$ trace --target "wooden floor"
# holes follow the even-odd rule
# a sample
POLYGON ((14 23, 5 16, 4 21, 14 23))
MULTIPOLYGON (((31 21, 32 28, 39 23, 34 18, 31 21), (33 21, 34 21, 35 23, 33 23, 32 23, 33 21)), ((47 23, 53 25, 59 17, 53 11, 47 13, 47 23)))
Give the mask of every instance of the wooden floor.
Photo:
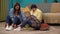
POLYGON ((15 30, 7 31, 5 30, 4 25, 5 22, 1 23, 0 24, 0 34, 60 34, 60 26, 50 26, 50 30, 48 31, 13 31, 15 30))

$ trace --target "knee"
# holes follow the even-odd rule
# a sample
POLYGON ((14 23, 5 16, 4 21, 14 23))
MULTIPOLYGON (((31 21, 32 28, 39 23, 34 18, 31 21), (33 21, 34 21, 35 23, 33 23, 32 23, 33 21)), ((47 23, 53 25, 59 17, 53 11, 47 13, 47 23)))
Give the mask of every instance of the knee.
POLYGON ((18 20, 20 19, 16 16, 15 18, 14 16, 14 22, 20 21, 18 20))
POLYGON ((10 16, 5 17, 8 18, 10 18, 10 16))
POLYGON ((18 16, 14 17, 14 20, 20 19, 17 17, 18 16))
POLYGON ((14 24, 20 24, 21 21, 20 20, 18 17, 14 17, 14 24))
POLYGON ((7 16, 6 19, 7 21, 11 19, 10 16, 7 16))
POLYGON ((11 23, 12 21, 9 15, 8 17, 7 15, 6 19, 6 23, 11 23))

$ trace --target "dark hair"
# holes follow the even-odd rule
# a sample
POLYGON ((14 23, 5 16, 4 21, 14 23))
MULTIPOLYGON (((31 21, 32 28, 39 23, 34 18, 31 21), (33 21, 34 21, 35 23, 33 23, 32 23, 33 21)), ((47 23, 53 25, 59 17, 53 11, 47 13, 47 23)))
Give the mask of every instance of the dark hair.
POLYGON ((34 4, 32 4, 31 7, 31 9, 36 8, 38 7, 34 4))
POLYGON ((21 4, 17 3, 14 5, 14 15, 16 11, 15 6, 16 8, 17 4, 19 7, 19 9, 17 10, 18 12, 17 13, 19 16, 20 12, 21 14, 20 5, 21 4))

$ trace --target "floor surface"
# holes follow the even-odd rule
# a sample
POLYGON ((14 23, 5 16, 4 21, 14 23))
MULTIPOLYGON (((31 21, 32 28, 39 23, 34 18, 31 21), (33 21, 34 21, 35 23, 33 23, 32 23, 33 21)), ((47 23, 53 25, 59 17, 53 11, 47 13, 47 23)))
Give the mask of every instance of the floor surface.
POLYGON ((48 31, 13 31, 15 30, 7 31, 5 30, 4 25, 5 22, 1 22, 3 23, 0 23, 0 34, 60 34, 60 26, 50 26, 50 30, 48 31))

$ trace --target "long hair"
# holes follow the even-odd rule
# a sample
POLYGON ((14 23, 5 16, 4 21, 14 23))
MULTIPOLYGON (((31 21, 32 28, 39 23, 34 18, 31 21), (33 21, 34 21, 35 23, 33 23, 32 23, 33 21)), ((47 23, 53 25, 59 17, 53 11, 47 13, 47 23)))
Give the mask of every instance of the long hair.
POLYGON ((14 6, 14 15, 16 11, 15 7, 18 5, 19 6, 19 10, 18 8, 17 13, 19 16, 21 12, 20 8, 20 4, 18 3, 17 2, 14 6))

